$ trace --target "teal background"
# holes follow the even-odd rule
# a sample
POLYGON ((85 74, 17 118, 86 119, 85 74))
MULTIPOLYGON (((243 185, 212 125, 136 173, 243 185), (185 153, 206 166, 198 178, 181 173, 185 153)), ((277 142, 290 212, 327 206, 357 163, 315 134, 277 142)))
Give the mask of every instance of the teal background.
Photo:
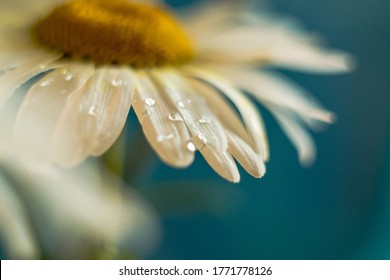
MULTIPOLYGON (((144 257, 155 259, 390 259, 390 175, 389 127, 390 115, 390 94, 389 74, 390 62, 389 1, 352 0, 336 1, 275 0, 270 1, 274 11, 296 17, 310 30, 322 34, 327 40, 328 46, 345 50, 353 54, 358 62, 357 68, 352 74, 324 76, 282 71, 313 93, 327 107, 338 114, 338 122, 323 132, 314 134, 318 149, 318 159, 312 168, 303 168, 299 164, 294 150, 272 118, 265 113, 271 149, 271 158, 265 178, 258 180, 251 178, 241 169, 241 183, 236 185, 225 182, 212 172, 199 154, 191 167, 184 170, 177 170, 164 166, 153 154, 134 182, 160 213, 164 232, 161 248, 153 255, 144 257)), ((182 6, 194 1, 172 1, 171 5, 182 6)))

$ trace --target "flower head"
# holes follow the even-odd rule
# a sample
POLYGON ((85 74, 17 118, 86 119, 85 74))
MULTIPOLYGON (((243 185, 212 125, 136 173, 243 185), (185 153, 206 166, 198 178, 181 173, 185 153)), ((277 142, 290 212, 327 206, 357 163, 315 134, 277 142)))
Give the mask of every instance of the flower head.
POLYGON ((148 141, 162 160, 173 167, 186 167, 192 163, 195 150, 199 151, 214 170, 229 181, 238 182, 240 177, 235 161, 239 162, 254 178, 263 176, 269 155, 266 131, 259 111, 243 91, 255 98, 273 114, 298 150, 302 163, 310 163, 315 155, 314 145, 305 127, 315 128, 319 122, 333 122, 334 116, 300 88, 271 72, 262 70, 260 66, 273 65, 319 72, 342 72, 348 70, 348 56, 342 53, 323 49, 313 37, 288 26, 286 22, 236 11, 228 4, 198 12, 196 16, 188 17, 180 24, 161 6, 126 0, 101 1, 74 0, 63 3, 59 1, 44 1, 39 12, 30 14, 32 19, 18 23, 6 21, 0 25, 0 44, 1 69, 4 73, 0 78, 0 107, 4 106, 18 87, 40 74, 44 74, 31 86, 20 108, 15 126, 15 137, 24 160, 35 164, 56 163, 63 166, 75 166, 89 156, 99 156, 108 150, 121 134, 131 105, 136 113, 148 141), (28 137, 29 141, 20 141, 28 137))

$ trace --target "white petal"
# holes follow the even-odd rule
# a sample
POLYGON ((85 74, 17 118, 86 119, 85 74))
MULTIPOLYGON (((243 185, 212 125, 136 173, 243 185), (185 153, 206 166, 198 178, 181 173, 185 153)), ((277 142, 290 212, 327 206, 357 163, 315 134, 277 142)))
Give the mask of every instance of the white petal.
POLYGON ((354 66, 355 63, 353 59, 349 54, 339 51, 328 51, 319 47, 309 46, 301 46, 292 46, 288 49, 275 50, 274 53, 270 54, 270 58, 271 64, 289 69, 294 69, 307 72, 328 73, 341 73, 350 71, 354 66))
POLYGON ((241 88, 251 94, 261 103, 271 103, 291 110, 305 118, 313 119, 325 122, 333 122, 335 118, 333 113, 323 108, 317 100, 303 89, 298 86, 281 75, 274 73, 268 73, 264 71, 258 71, 245 68, 237 68, 227 67, 223 69, 219 67, 219 71, 223 72, 241 88))
POLYGON ((216 117, 222 124, 224 128, 233 131, 237 135, 244 140, 250 145, 254 147, 253 141, 248 134, 244 124, 239 114, 236 110, 232 105, 230 105, 229 101, 214 88, 208 84, 203 82, 196 79, 189 79, 185 79, 189 84, 196 92, 200 96, 206 101, 207 105, 216 117))
POLYGON ((301 164, 305 166, 310 166, 314 162, 316 155, 316 147, 314 142, 312 138, 308 133, 304 127, 300 123, 300 122, 293 114, 289 113, 282 109, 274 107, 268 107, 280 125, 281 127, 296 149, 298 153, 299 159, 301 164))
POLYGON ((191 164, 194 158, 194 151, 187 148, 191 137, 182 116, 178 112, 176 108, 162 97, 160 92, 144 72, 137 72, 137 83, 136 92, 133 101, 133 107, 142 126, 145 135, 153 148, 163 161, 175 167, 185 167, 191 164))
POLYGON ((189 75, 198 78, 207 82, 215 87, 228 97, 234 104, 236 106, 242 117, 249 134, 255 144, 256 149, 261 155, 264 161, 267 161, 269 157, 269 153, 267 137, 263 121, 261 116, 259 112, 251 102, 247 99, 245 95, 235 89, 229 82, 218 76, 214 74, 199 68, 192 67, 187 69, 189 75))
POLYGON ((240 180, 240 175, 234 160, 228 151, 217 151, 211 147, 205 144, 199 139, 195 138, 194 143, 196 147, 200 152, 208 163, 214 170, 217 173, 222 177, 231 182, 238 183, 240 180))
POLYGON ((106 81, 108 89, 105 91, 108 96, 106 105, 101 110, 102 114, 97 125, 95 138, 90 152, 92 155, 97 156, 101 155, 111 147, 117 139, 122 131, 126 121, 131 105, 135 87, 134 73, 127 69, 119 69, 108 71, 110 75, 106 76, 106 81))
POLYGON ((119 136, 124 126, 131 104, 134 88, 134 83, 133 74, 127 69, 101 68, 92 75, 85 87, 73 95, 69 100, 64 113, 58 126, 54 143, 56 154, 56 160, 60 165, 67 166, 73 166, 79 163, 89 155, 99 156, 109 149, 119 136))
POLYGON ((317 40, 313 40, 313 36, 287 25, 283 20, 268 20, 264 18, 258 17, 260 23, 244 22, 241 18, 241 22, 231 20, 229 24, 224 24, 212 22, 207 25, 200 25, 202 29, 198 28, 192 31, 197 35, 199 57, 207 61, 239 62, 244 63, 259 63, 264 62, 279 66, 313 72, 331 73, 344 72, 350 70, 353 65, 353 60, 348 54, 339 51, 329 50, 319 45, 317 40))
POLYGON ((22 84, 38 74, 45 72, 57 66, 49 63, 59 59, 60 55, 48 54, 47 55, 35 57, 35 56, 30 60, 14 70, 6 73, 0 77, 0 110, 12 95, 22 84))
POLYGON ((235 134, 231 132, 227 131, 228 138, 229 142, 229 146, 228 150, 232 155, 242 166, 248 173, 257 178, 261 178, 265 173, 265 166, 262 160, 260 155, 253 150, 248 144, 235 134))
POLYGON ((29 91, 23 103, 19 112, 15 127, 15 136, 20 153, 24 160, 33 167, 38 167, 46 166, 52 159, 52 147, 51 143, 61 115, 65 107, 68 98, 83 86, 92 73, 93 69, 93 65, 72 64, 67 67, 55 70, 47 75, 35 84, 29 91))
POLYGON ((227 140, 223 128, 210 110, 205 102, 178 73, 168 70, 164 70, 162 71, 156 71, 152 72, 160 84, 167 97, 183 118, 184 121, 194 137, 197 137, 209 146, 218 151, 225 151, 227 148, 227 140))
POLYGON ((82 161, 89 155, 99 156, 110 148, 119 136, 124 126, 130 108, 134 90, 134 75, 129 69, 101 68, 92 75, 84 88, 72 95, 68 102, 64 113, 58 126, 54 143, 57 163, 64 166, 73 166, 78 164, 82 161))
POLYGON ((197 94, 202 96, 206 101, 208 106, 223 125, 228 139, 228 150, 239 163, 253 176, 257 178, 262 177, 265 172, 265 167, 260 155, 253 150, 254 145, 253 142, 249 136, 243 123, 238 114, 222 96, 214 89, 200 81, 191 79, 187 82, 193 87, 197 94))
POLYGON ((85 132, 82 131, 78 112, 82 97, 86 90, 87 84, 83 87, 73 92, 64 105, 64 110, 51 133, 53 134, 51 153, 51 159, 62 167, 70 168, 79 164, 89 156, 87 146, 88 145, 81 136, 85 132))

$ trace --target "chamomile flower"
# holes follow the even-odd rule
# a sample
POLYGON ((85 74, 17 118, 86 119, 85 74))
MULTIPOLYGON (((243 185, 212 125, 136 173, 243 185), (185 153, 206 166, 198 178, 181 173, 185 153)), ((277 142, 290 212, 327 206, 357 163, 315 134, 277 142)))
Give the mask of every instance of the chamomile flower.
POLYGON ((316 72, 343 72, 348 70, 348 56, 340 52, 326 50, 319 45, 317 38, 289 26, 289 22, 238 11, 229 4, 219 4, 187 16, 181 20, 176 19, 162 6, 143 1, 116 0, 108 1, 99 0, 41 1, 39 7, 27 1, 11 1, 1 9, 4 14, 0 28, 0 68, 4 73, 0 77, 0 106, 4 106, 19 86, 41 74, 28 91, 20 108, 14 130, 16 142, 24 159, 33 163, 54 163, 68 167, 77 165, 89 156, 100 156, 114 144, 124 127, 130 107, 134 109, 147 140, 160 158, 172 167, 185 168, 193 162, 195 151, 199 151, 214 170, 229 181, 238 182, 240 177, 235 160, 253 177, 263 177, 269 154, 266 131, 259 111, 248 95, 257 100, 273 114, 297 149, 301 163, 311 163, 316 151, 306 128, 315 128, 319 122, 332 123, 334 116, 300 88, 274 73, 261 70, 265 64, 316 72))

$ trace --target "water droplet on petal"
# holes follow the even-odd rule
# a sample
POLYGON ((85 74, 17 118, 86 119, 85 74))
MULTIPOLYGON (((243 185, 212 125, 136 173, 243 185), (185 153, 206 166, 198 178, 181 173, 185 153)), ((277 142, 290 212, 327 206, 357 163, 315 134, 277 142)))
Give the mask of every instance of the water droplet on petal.
POLYGON ((40 83, 41 88, 42 87, 46 87, 50 85, 55 80, 51 79, 48 79, 40 83))
POLYGON ((71 73, 67 73, 65 76, 65 80, 68 81, 72 80, 75 76, 75 75, 71 73))
POLYGON ((192 103, 193 102, 189 99, 185 99, 187 100, 184 100, 177 102, 177 106, 184 109, 185 107, 186 109, 187 105, 192 103))
POLYGON ((119 79, 116 78, 112 80, 111 83, 113 86, 118 87, 124 86, 128 84, 128 81, 120 79, 119 79))
POLYGON ((185 108, 185 103, 182 101, 180 101, 176 104, 181 108, 185 108))
POLYGON ((203 117, 201 118, 200 118, 198 122, 200 123, 198 124, 210 124, 211 122, 211 118, 207 117, 203 117))
POLYGON ((150 97, 146 98, 144 99, 146 100, 144 100, 146 104, 146 105, 151 106, 151 107, 155 105, 156 101, 152 98, 148 98, 150 97))
POLYGON ((174 134, 169 134, 167 135, 160 135, 157 137, 157 141, 160 142, 161 142, 173 139, 175 136, 174 134))
POLYGON ((152 111, 148 109, 144 111, 141 113, 145 116, 150 116, 152 113, 152 111))
POLYGON ((199 140, 203 142, 204 145, 205 143, 205 146, 208 142, 208 140, 204 134, 200 133, 198 135, 197 133, 197 138, 198 136, 199 140))
POLYGON ((99 111, 98 107, 94 106, 93 106, 89 109, 88 114, 88 115, 93 116, 97 116, 99 112, 99 111))
POLYGON ((183 117, 178 113, 170 113, 168 117, 170 121, 175 122, 183 122, 183 117))
POLYGON ((195 152, 196 150, 196 148, 193 142, 189 141, 186 146, 187 150, 189 150, 191 152, 195 152))

